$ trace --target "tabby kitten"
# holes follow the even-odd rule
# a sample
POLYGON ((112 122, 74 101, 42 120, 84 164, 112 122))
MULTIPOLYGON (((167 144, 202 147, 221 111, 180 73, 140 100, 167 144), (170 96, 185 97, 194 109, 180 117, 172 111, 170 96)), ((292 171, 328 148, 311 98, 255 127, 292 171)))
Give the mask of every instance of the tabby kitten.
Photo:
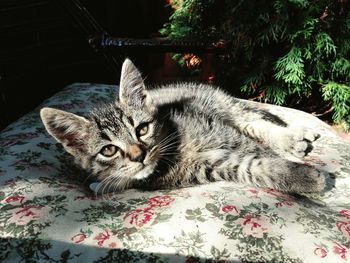
POLYGON ((75 157, 76 161, 99 182, 98 192, 120 191, 129 188, 153 189, 181 187, 223 180, 245 183, 264 188, 273 188, 285 192, 302 193, 319 192, 325 188, 325 176, 315 168, 284 159, 277 154, 275 150, 287 151, 300 158, 305 156, 312 148, 312 142, 319 138, 316 133, 302 129, 293 129, 280 118, 264 110, 250 107, 245 101, 231 97, 219 89, 207 85, 178 83, 155 89, 146 89, 140 73, 128 58, 122 66, 119 95, 114 102, 96 107, 86 118, 53 108, 43 108, 40 114, 47 131, 71 154, 75 157))

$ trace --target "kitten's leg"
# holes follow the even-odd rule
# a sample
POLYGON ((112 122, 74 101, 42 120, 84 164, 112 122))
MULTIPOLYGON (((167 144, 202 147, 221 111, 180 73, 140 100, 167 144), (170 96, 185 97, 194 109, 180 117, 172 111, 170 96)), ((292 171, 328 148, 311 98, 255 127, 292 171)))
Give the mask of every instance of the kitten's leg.
POLYGON ((264 120, 253 120, 255 121, 242 122, 238 121, 236 124, 241 132, 250 137, 260 140, 267 145, 273 149, 280 149, 284 151, 292 153, 295 157, 301 158, 307 155, 313 148, 312 143, 319 138, 319 134, 307 129, 300 128, 296 128, 282 127, 269 122, 264 120))
POLYGON ((263 109, 257 109, 244 100, 237 99, 230 96, 218 89, 214 89, 209 86, 201 85, 192 87, 172 87, 150 91, 155 101, 159 103, 160 105, 173 102, 179 102, 183 101, 187 103, 197 112, 201 112, 209 117, 217 119, 237 129, 242 133, 247 135, 252 138, 263 141, 272 149, 281 149, 291 153, 299 158, 305 156, 312 148, 312 142, 316 140, 319 136, 317 133, 303 129, 291 129, 286 122, 277 116, 263 109), (170 97, 171 94, 176 97, 170 97))
POLYGON ((292 128, 284 121, 279 117, 263 109, 259 109, 251 105, 244 100, 237 99, 229 96, 219 90, 208 90, 208 95, 204 92, 196 95, 191 105, 203 113, 216 118, 237 129, 242 133, 254 139, 264 141, 271 149, 280 149, 291 153, 297 157, 301 158, 308 154, 312 149, 312 142, 316 140, 319 136, 317 133, 301 128, 292 128))
POLYGON ((233 152, 231 158, 215 168, 213 172, 214 177, 220 176, 226 180, 230 180, 249 184, 264 188, 271 188, 285 192, 296 193, 310 193, 322 191, 325 187, 325 174, 312 167, 286 160, 279 157, 266 157, 262 158, 256 155, 252 154, 245 156, 239 161, 233 152))

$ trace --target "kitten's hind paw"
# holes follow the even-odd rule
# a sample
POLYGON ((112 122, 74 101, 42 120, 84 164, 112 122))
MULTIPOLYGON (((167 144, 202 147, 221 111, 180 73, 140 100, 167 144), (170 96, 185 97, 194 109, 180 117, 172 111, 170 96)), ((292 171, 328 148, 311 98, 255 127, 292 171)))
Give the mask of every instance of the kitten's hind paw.
POLYGON ((327 173, 322 171, 320 171, 312 167, 307 166, 301 167, 300 165, 296 171, 298 176, 295 176, 293 180, 294 182, 294 192, 299 193, 319 193, 325 190, 326 188, 326 181, 327 173))
POLYGON ((320 136, 319 134, 307 129, 297 129, 299 130, 294 130, 288 133, 289 134, 285 137, 284 144, 284 150, 291 153, 295 156, 299 158, 303 158, 304 157, 313 150, 313 142, 317 140, 320 136))
POLYGON ((315 177, 314 182, 315 182, 313 187, 312 188, 310 192, 313 192, 318 193, 324 191, 326 187, 326 179, 327 173, 317 170, 315 170, 313 175, 311 172, 310 176, 314 176, 315 177))

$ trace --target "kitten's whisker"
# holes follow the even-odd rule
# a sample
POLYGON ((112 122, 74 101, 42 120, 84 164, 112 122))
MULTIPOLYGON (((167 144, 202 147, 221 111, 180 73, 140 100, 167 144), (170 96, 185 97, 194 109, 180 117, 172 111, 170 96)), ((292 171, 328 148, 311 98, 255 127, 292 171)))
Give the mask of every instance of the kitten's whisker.
POLYGON ((111 192, 111 189, 117 180, 119 180, 119 176, 114 176, 116 177, 111 178, 108 185, 106 194, 113 192, 112 190, 111 192))
POLYGON ((116 191, 122 190, 122 186, 123 182, 125 179, 121 177, 119 177, 117 181, 116 179, 115 182, 114 181, 112 187, 114 193, 116 191))
POLYGON ((164 152, 168 150, 173 150, 173 149, 175 150, 178 146, 179 142, 177 141, 173 141, 173 142, 163 145, 164 144, 160 145, 159 144, 159 148, 160 152, 164 152))
POLYGON ((102 196, 106 196, 104 195, 109 193, 110 185, 112 184, 113 180, 117 179, 113 176, 110 176, 105 179, 107 180, 104 180, 104 184, 101 192, 102 196))
POLYGON ((104 196, 106 187, 108 186, 110 179, 111 178, 106 179, 108 178, 105 179, 100 183, 96 189, 96 192, 101 194, 102 198, 104 196))
POLYGON ((101 194, 104 195, 105 193, 109 193, 112 186, 117 182, 123 178, 123 177, 119 175, 128 170, 128 167, 125 167, 121 169, 117 173, 112 176, 109 176, 103 179, 100 183, 96 189, 96 192, 99 192, 101 187, 102 187, 101 194))
POLYGON ((174 132, 170 134, 164 138, 158 143, 161 144, 165 142, 169 142, 168 141, 173 139, 174 138, 179 137, 179 133, 175 132, 174 132))
POLYGON ((179 141, 175 140, 175 138, 172 138, 168 140, 161 143, 158 143, 159 148, 161 148, 167 146, 171 143, 177 142, 179 141))
POLYGON ((168 146, 173 145, 177 143, 179 143, 179 141, 174 139, 176 139, 175 137, 172 142, 172 140, 167 141, 169 142, 159 144, 160 147, 168 146))
POLYGON ((159 124, 161 123, 157 123, 155 127, 158 129, 156 130, 162 130, 162 129, 164 125, 164 123, 159 124))
POLYGON ((160 154, 162 155, 160 156, 165 156, 163 157, 168 156, 172 156, 176 155, 176 152, 165 152, 160 154))
POLYGON ((160 151, 159 154, 163 156, 174 156, 174 157, 180 152, 176 151, 173 151, 173 149, 169 149, 166 151, 160 151))
POLYGON ((103 190, 104 194, 103 192, 103 197, 108 196, 106 197, 110 197, 110 195, 108 195, 114 191, 111 191, 111 189, 115 183, 115 182, 119 180, 119 177, 113 177, 109 179, 107 184, 105 186, 103 190))
POLYGON ((160 153, 171 152, 177 152, 178 148, 177 146, 179 145, 170 145, 168 146, 164 146, 160 148, 159 147, 159 151, 160 153))
POLYGON ((179 133, 174 133, 160 141, 158 144, 162 145, 167 144, 167 143, 172 141, 173 140, 178 139, 176 138, 180 138, 180 137, 179 133))
POLYGON ((174 139, 172 138, 180 137, 180 134, 176 131, 175 131, 171 133, 161 140, 158 144, 161 144, 159 145, 167 143, 168 141, 174 139))
POLYGON ((175 166, 176 165, 178 164, 173 160, 170 159, 166 157, 163 157, 162 159, 167 161, 175 166))
POLYGON ((159 147, 159 149, 164 151, 165 150, 170 149, 174 149, 172 148, 176 149, 178 145, 177 146, 177 141, 176 143, 168 144, 169 145, 164 145, 161 147, 159 147))
POLYGON ((175 175, 176 173, 175 167, 176 168, 178 168, 178 165, 176 163, 172 162, 170 162, 170 160, 166 158, 161 158, 160 161, 166 164, 168 168, 170 168, 175 175))
POLYGON ((83 182, 81 183, 86 184, 88 179, 89 179, 93 176, 95 175, 92 173, 90 173, 83 181, 83 182))
POLYGON ((160 119, 163 121, 165 121, 163 120, 169 117, 171 113, 169 112, 160 119))
POLYGON ((159 149, 159 153, 162 154, 170 153, 175 154, 179 152, 177 148, 177 146, 168 146, 170 147, 165 147, 161 149, 159 149))
POLYGON ((129 184, 131 180, 130 178, 122 177, 124 178, 120 178, 120 179, 115 186, 114 185, 113 191, 114 193, 117 189, 118 191, 125 190, 129 184))
MULTIPOLYGON (((132 179, 128 177, 123 176, 119 176, 121 177, 118 177, 118 181, 114 184, 113 185, 113 191, 114 193, 117 189, 119 191, 124 190, 129 186, 132 179)), ((128 174, 133 171, 128 167, 127 167, 122 171, 125 172, 126 170, 127 174, 128 174)))
POLYGON ((165 157, 164 157, 159 160, 170 166, 171 165, 172 166, 177 164, 172 160, 169 159, 165 157))

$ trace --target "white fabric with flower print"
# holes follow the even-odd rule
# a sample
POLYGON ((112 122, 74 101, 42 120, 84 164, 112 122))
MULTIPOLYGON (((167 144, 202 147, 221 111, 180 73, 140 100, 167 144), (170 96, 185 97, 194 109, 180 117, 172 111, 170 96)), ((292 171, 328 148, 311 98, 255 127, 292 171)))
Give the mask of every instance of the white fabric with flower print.
MULTIPOLYGON (((72 163, 69 155, 45 131, 39 117, 39 109, 27 114, 0 133, 0 262, 17 262, 28 260, 39 262, 206 262, 214 261, 235 262, 350 262, 350 145, 337 136, 330 127, 309 114, 290 109, 251 102, 257 107, 262 107, 297 125, 303 125, 321 132, 321 138, 315 142, 315 148, 304 161, 330 172, 329 189, 320 195, 308 198, 291 196, 270 189, 259 189, 227 182, 214 183, 195 187, 162 191, 143 192, 135 190, 129 190, 122 193, 109 195, 103 199, 81 185, 83 175, 72 163)), ((83 114, 94 104, 108 100, 115 91, 115 86, 88 84, 73 84, 49 99, 43 105, 83 114)), ((99 185, 95 184, 89 187, 95 189, 99 185)))

